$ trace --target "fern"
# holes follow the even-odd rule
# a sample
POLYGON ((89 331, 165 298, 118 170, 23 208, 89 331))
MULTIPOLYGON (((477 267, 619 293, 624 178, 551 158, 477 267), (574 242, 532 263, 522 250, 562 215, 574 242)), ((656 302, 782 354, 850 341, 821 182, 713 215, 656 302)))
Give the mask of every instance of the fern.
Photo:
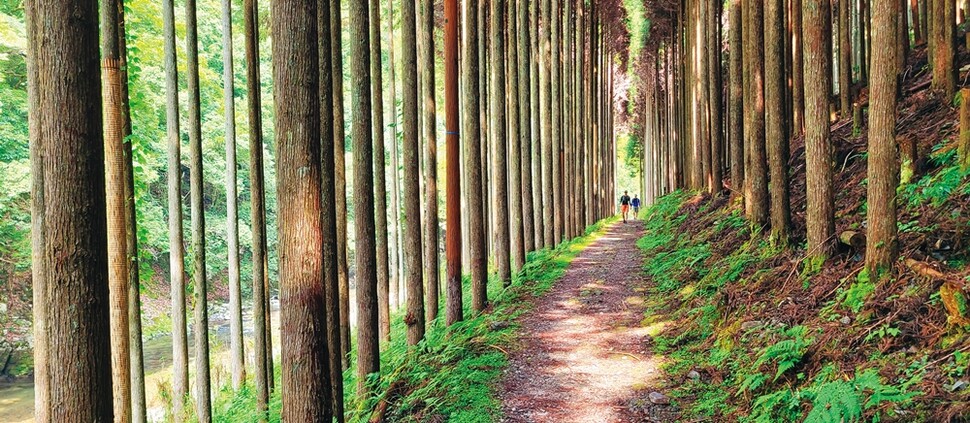
POLYGON ((783 374, 787 371, 795 367, 801 360, 810 345, 814 342, 814 338, 806 337, 808 330, 805 326, 798 325, 782 331, 782 335, 790 338, 778 342, 763 349, 755 365, 760 366, 772 362, 777 363, 777 369, 773 381, 775 381, 783 374))
POLYGON ((859 421, 862 416, 862 401, 854 385, 850 382, 839 380, 825 383, 813 389, 809 396, 814 397, 812 408, 804 423, 836 423, 843 422, 847 423, 859 421))

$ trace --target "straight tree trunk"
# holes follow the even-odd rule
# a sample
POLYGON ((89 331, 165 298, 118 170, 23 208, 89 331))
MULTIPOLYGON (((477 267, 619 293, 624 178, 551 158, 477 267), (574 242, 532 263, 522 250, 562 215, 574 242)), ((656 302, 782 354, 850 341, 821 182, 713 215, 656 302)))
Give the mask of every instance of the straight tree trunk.
POLYGON ((404 201, 404 215, 405 225, 403 249, 404 261, 404 276, 407 289, 407 314, 404 320, 407 327, 407 340, 409 345, 416 345, 424 336, 425 326, 422 263, 420 195, 420 171, 419 158, 421 151, 418 130, 418 92, 416 34, 416 15, 415 2, 405 1, 402 5, 401 25, 403 58, 402 69, 403 96, 402 101, 404 201))
POLYGON ((506 134, 506 75, 503 64, 505 60, 504 28, 505 22, 505 0, 491 0, 490 36, 491 83, 490 90, 490 115, 492 155, 492 164, 495 192, 495 218, 494 233, 495 257, 499 277, 505 286, 511 282, 510 254, 509 199, 506 134))
POLYGON ((35 306, 44 308, 44 327, 36 334, 46 334, 44 355, 34 358, 47 364, 45 380, 40 381, 46 394, 39 413, 52 421, 78 421, 107 422, 112 420, 107 243, 104 153, 98 45, 98 8, 95 2, 67 3, 41 0, 30 3, 28 15, 33 22, 29 23, 32 81, 39 82, 32 87, 31 101, 34 133, 30 136, 42 150, 39 155, 43 164, 42 182, 44 190, 43 257, 44 286, 40 290, 45 298, 35 306))
POLYGON ((356 246, 357 313, 357 396, 361 401, 371 397, 366 382, 370 374, 379 372, 379 346, 377 296, 377 287, 374 206, 370 199, 373 194, 373 145, 371 119, 370 67, 368 0, 352 0, 349 7, 351 95, 352 115, 351 137, 354 143, 354 199, 356 246))
POLYGON ((400 226, 401 222, 400 216, 401 208, 399 199, 401 183, 400 178, 400 169, 398 149, 397 94, 396 85, 396 70, 394 57, 393 2, 388 0, 388 35, 389 45, 388 49, 390 78, 390 89, 391 97, 388 111, 391 123, 390 129, 391 163, 391 181, 390 198, 391 204, 389 226, 389 237, 391 237, 390 266, 391 271, 390 280, 390 298, 395 308, 399 308, 404 300, 405 293, 401 286, 402 276, 402 247, 400 226))
POLYGON ((536 203, 543 205, 544 247, 552 249, 554 245, 554 207, 560 206, 554 203, 554 185, 553 154, 554 146, 552 109, 553 105, 552 99, 551 26, 551 0, 540 0, 540 5, 542 14, 540 29, 540 65, 541 69, 540 78, 540 99, 541 103, 540 112, 540 119, 542 119, 542 129, 540 137, 542 145, 542 179, 543 187, 540 198, 541 202, 536 203))
POLYGON ((749 220, 756 228, 764 227, 768 221, 768 190, 766 154, 765 112, 764 47, 764 17, 763 2, 756 0, 750 0, 749 8, 750 14, 748 22, 750 26, 749 55, 745 55, 751 85, 750 90, 751 98, 746 108, 750 114, 750 128, 744 128, 748 146, 746 150, 750 155, 749 172, 746 172, 746 180, 750 181, 750 207, 747 212, 749 220))
MULTIPOLYGON (((519 135, 520 157, 519 162, 520 166, 521 190, 512 195, 521 195, 523 231, 523 243, 522 256, 524 260, 526 253, 536 249, 536 234, 534 214, 532 166, 532 154, 533 130, 532 121, 534 105, 531 101, 532 60, 530 31, 531 25, 529 6, 531 2, 524 0, 517 0, 517 46, 518 71, 519 135)), ((514 150, 511 154, 517 154, 514 150)))
POLYGON ((234 82, 232 40, 232 6, 230 0, 223 0, 222 5, 223 90, 224 98, 226 163, 227 229, 228 270, 230 324, 230 347, 232 382, 233 390, 239 390, 245 381, 245 373, 242 322, 241 289, 239 271, 239 255, 236 168, 235 111, 234 100, 234 82))
MULTIPOLYGON (((708 62, 710 75, 709 84, 710 138, 710 154, 711 181, 708 186, 711 193, 716 195, 721 193, 723 186, 722 160, 723 152, 722 148, 724 141, 722 133, 723 122, 722 117, 722 98, 723 86, 721 66, 721 15, 722 1, 712 0, 708 12, 709 34, 708 62)), ((780 45, 783 40, 779 40, 780 45)))
POLYGON ((519 76, 517 30, 517 0, 507 0, 508 13, 506 18, 507 28, 505 32, 508 40, 506 52, 508 71, 508 90, 507 94, 508 124, 508 162, 501 160, 508 165, 507 173, 509 182, 507 186, 508 212, 510 219, 507 223, 512 225, 509 232, 511 266, 508 282, 511 282, 511 275, 521 270, 525 262, 525 255, 523 235, 523 218, 522 195, 521 159, 520 155, 521 145, 519 121, 520 110, 519 105, 519 76))
MULTIPOLYGON (((896 113, 897 71, 885 67, 894 66, 896 49, 874 49, 870 97, 869 144, 867 201, 868 207, 868 227, 866 251, 866 266, 872 278, 880 279, 891 271, 898 253, 896 206, 896 190, 898 185, 899 169, 895 136, 896 113)), ((898 15, 897 2, 875 2, 873 12, 873 43, 877 46, 893 45, 898 15)), ((952 27, 954 21, 950 20, 940 26, 952 27)), ((938 40, 938 47, 945 44, 947 40, 938 40)), ((947 54, 938 50, 937 58, 947 54)), ((954 8, 953 2, 948 2, 948 8, 954 8)))
POLYGON ((195 408, 197 420, 204 423, 211 421, 211 399, 209 353, 208 326, 205 232, 202 147, 198 53, 197 13, 195 0, 186 0, 186 23, 188 110, 188 124, 190 159, 190 188, 193 262, 194 322, 196 377, 195 408))
POLYGON ((444 34, 445 101, 446 147, 446 269, 446 323, 450 325, 462 319, 462 253, 460 182, 459 124, 458 71, 458 0, 444 0, 445 23, 444 34))
POLYGON ((382 342, 390 342, 390 268, 388 244, 388 229, 385 143, 383 139, 386 132, 384 121, 381 37, 380 0, 369 0, 370 30, 371 75, 373 102, 373 133, 380 141, 374 143, 375 207, 375 219, 376 229, 375 236, 377 260, 377 288, 380 337, 382 342))
POLYGON ((425 145, 425 189, 424 252, 425 295, 425 321, 430 325, 438 315, 439 291, 439 221, 437 171, 437 149, 436 126, 434 32, 434 5, 432 0, 421 0, 418 27, 418 55, 425 71, 421 75, 421 89, 423 104, 422 135, 425 145))
POLYGON ((849 0, 839 0, 838 7, 838 15, 839 23, 838 27, 839 35, 839 63, 838 67, 839 77, 839 96, 841 105, 840 110, 840 115, 841 119, 847 119, 851 118, 851 104, 853 99, 851 74, 852 70, 851 41, 850 4, 849 0))
MULTIPOLYGON (((245 0, 244 7, 245 51, 247 67, 247 110, 248 108, 251 190, 251 207, 253 244, 253 282, 254 360, 256 398, 261 420, 265 421, 268 408, 271 373, 269 367, 272 357, 268 336, 269 329, 266 324, 268 311, 267 303, 266 276, 267 248, 265 214, 265 201, 261 107, 258 40, 258 8, 256 0, 245 0)), ((173 183, 177 189, 179 181, 170 181, 170 193, 173 183)), ((175 75, 171 75, 173 87, 177 85, 175 75)), ((169 141, 177 145, 178 139, 169 141)), ((171 59, 174 70, 174 54, 171 59)))
POLYGON ((529 8, 530 21, 529 26, 529 78, 530 114, 532 164, 531 168, 532 176, 533 232, 534 230, 533 249, 538 250, 544 246, 544 216, 542 192, 544 188, 543 181, 542 162, 543 147, 542 140, 542 122, 540 94, 540 76, 542 69, 540 65, 541 61, 539 24, 540 8, 539 1, 529 1, 529 8))
POLYGON ((789 141, 786 135, 786 126, 787 114, 785 113, 786 81, 783 43, 785 39, 783 0, 767 0, 766 4, 765 23, 765 97, 766 123, 766 145, 770 175, 770 189, 771 239, 781 246, 787 246, 791 229, 791 221, 788 168, 789 152, 789 141))
POLYGON ((122 107, 122 88, 118 28, 118 3, 104 0, 101 4, 101 41, 102 59, 101 63, 103 115, 104 121, 103 146, 106 192, 108 282, 110 306, 110 329, 113 411, 115 422, 126 423, 131 421, 131 400, 128 307, 128 268, 126 222, 126 187, 122 107))
POLYGON ((805 39, 805 56, 803 64, 805 79, 805 139, 807 194, 806 220, 808 244, 808 256, 816 260, 824 260, 834 253, 836 244, 835 231, 833 186, 834 163, 833 148, 830 138, 829 109, 829 89, 832 83, 831 55, 832 45, 831 0, 804 0, 805 8, 804 24, 802 29, 805 39))
POLYGON ((951 1, 933 0, 933 21, 932 25, 934 44, 931 48, 933 52, 933 70, 932 89, 943 95, 946 103, 954 97, 956 88, 956 73, 954 68, 955 42, 954 34, 955 30, 955 4, 951 1))
POLYGON ((896 54, 896 64, 898 73, 903 73, 908 59, 910 46, 909 30, 909 26, 907 18, 907 0, 897 0, 897 24, 896 43, 898 50, 896 54))
POLYGON ((279 208, 280 310, 283 397, 281 415, 284 421, 329 422, 333 419, 326 323, 321 187, 320 68, 318 45, 318 7, 330 7, 315 0, 279 0, 272 3, 272 28, 274 64, 273 68, 275 111, 277 137, 277 188, 279 208))
POLYGON ((729 44, 730 48, 729 65, 730 97, 728 125, 730 148, 731 189, 740 195, 743 191, 744 181, 743 133, 742 118, 744 114, 742 92, 743 94, 742 80, 743 46, 741 41, 742 9, 741 0, 731 0, 729 7, 729 44))
POLYGON ((910 16, 912 27, 914 41, 914 45, 920 45, 923 41, 923 31, 926 29, 922 26, 919 0, 909 0, 908 5, 910 16))
POLYGON ((563 190, 562 181, 563 177, 562 164, 562 116, 561 112, 562 94, 562 84, 560 75, 561 59, 561 31, 560 0, 551 0, 550 18, 547 22, 550 28, 550 36, 551 54, 550 71, 551 97, 550 101, 551 127, 550 135, 552 170, 552 190, 547 194, 552 193, 551 206, 553 215, 551 221, 553 225, 553 246, 558 246, 562 242, 563 226, 563 190))
MULTIPOLYGON (((485 253, 486 243, 484 224, 485 215, 481 212, 483 205, 482 174, 483 168, 478 165, 481 161, 480 117, 479 64, 477 28, 479 23, 477 14, 468 12, 465 18, 466 27, 465 31, 467 35, 463 40, 462 51, 466 66, 462 69, 463 99, 463 131, 465 135, 465 168, 467 185, 466 202, 470 212, 468 221, 469 233, 472 292, 472 310, 476 312, 484 311, 487 303, 487 266, 485 253)), ((460 305, 460 284, 449 287, 449 296, 455 296, 453 305, 460 305)), ((485 5, 477 0, 465 0, 465 11, 472 11, 485 5)), ((461 309, 452 310, 448 321, 449 325, 462 320, 461 309)))
MULTIPOLYGON (((336 170, 334 165, 336 148, 334 134, 333 67, 331 37, 327 36, 331 31, 331 11, 329 3, 320 1, 317 8, 317 40, 319 76, 319 101, 321 176, 321 214, 324 299, 328 372, 331 396, 323 401, 329 401, 333 415, 338 423, 344 422, 343 368, 340 346, 340 309, 337 243, 336 190, 335 182, 336 170)), ((377 237, 382 233, 378 230, 377 237)), ((377 196, 378 202, 382 198, 377 196)))
MULTIPOLYGON (((330 19, 333 78, 333 103, 335 184, 337 227, 337 256, 339 291, 340 349, 344 371, 350 367, 351 330, 350 317, 350 297, 348 263, 347 254, 348 250, 347 223, 347 198, 346 191, 347 185, 345 143, 346 130, 344 101, 341 4, 340 0, 330 0, 330 19)), ((272 380, 272 372, 268 375, 272 380)))
POLYGON ((793 138, 803 133, 805 128, 805 87, 803 67, 804 57, 804 42, 805 36, 803 30, 803 0, 791 0, 791 23, 793 35, 792 62, 793 60, 791 80, 792 89, 792 124, 791 133, 793 138))

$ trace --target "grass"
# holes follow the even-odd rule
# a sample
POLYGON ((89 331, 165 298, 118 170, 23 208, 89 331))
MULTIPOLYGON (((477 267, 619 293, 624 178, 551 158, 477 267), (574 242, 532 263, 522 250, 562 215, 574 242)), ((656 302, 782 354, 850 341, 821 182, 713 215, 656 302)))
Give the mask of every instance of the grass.
MULTIPOLYGON (((488 285, 490 311, 477 315, 468 308, 471 298, 470 281, 465 277, 464 290, 465 320, 448 327, 444 325, 443 316, 431 323, 424 339, 415 347, 408 347, 404 341, 403 311, 393 315, 390 344, 381 346, 381 376, 373 375, 366 385, 371 393, 367 401, 357 401, 355 389, 357 382, 354 368, 344 372, 346 417, 348 422, 362 422, 370 420, 381 401, 389 402, 383 418, 388 421, 417 422, 442 418, 446 421, 460 423, 494 422, 501 418, 501 405, 496 396, 495 386, 508 362, 508 353, 516 347, 516 319, 531 308, 531 298, 547 292, 564 273, 571 262, 585 247, 602 234, 603 228, 614 219, 607 219, 589 227, 583 236, 568 241, 551 250, 545 249, 529 253, 526 264, 506 289, 493 274, 488 285)), ((257 422, 254 388, 248 385, 236 393, 226 386, 214 399, 213 418, 221 422, 257 422)), ((269 422, 280 422, 281 398, 278 388, 273 394, 270 403, 269 422)), ((281 375, 277 371, 277 387, 281 375)))

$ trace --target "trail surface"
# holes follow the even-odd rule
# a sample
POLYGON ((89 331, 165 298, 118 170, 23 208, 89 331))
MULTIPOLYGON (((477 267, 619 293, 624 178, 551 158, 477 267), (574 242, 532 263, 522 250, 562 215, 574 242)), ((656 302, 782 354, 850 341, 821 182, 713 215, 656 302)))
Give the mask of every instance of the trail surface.
MULTIPOLYGON (((537 299, 536 309, 522 317, 520 338, 523 347, 513 353, 500 390, 504 414, 503 421, 511 423, 540 422, 652 422, 673 421, 670 405, 650 403, 649 396, 654 387, 661 386, 660 359, 649 352, 647 335, 639 323, 644 317, 642 256, 635 243, 644 230, 640 221, 618 222, 609 227, 604 235, 579 254, 562 277, 547 294, 537 299)), ((663 403, 666 399, 654 398, 663 403)))

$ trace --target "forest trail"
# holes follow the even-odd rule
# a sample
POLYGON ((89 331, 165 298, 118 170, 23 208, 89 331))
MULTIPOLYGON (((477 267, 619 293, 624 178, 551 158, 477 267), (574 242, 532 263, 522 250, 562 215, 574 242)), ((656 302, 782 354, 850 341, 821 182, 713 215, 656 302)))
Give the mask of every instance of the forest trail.
MULTIPOLYGON (((504 376, 499 395, 503 402, 504 422, 580 422, 584 423, 609 422, 673 421, 670 406, 651 404, 648 398, 651 389, 663 385, 663 376, 660 368, 663 358, 652 354, 647 346, 649 337, 639 323, 644 317, 642 256, 635 242, 643 233, 642 221, 612 223, 605 233, 577 256, 563 276, 548 293, 537 299, 536 308, 521 318, 520 340, 523 347, 511 355, 509 367, 504 376)), ((660 403, 667 399, 655 398, 660 403)))

